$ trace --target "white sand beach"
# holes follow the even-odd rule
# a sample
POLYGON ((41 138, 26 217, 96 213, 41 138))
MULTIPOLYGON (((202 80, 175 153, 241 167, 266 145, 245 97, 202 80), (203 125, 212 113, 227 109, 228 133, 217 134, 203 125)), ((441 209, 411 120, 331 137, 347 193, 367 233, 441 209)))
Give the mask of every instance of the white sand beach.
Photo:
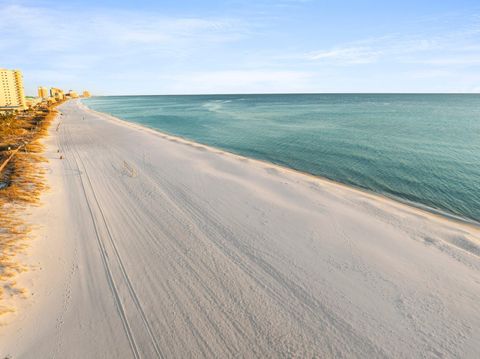
POLYGON ((480 228, 437 216, 395 201, 259 161, 249 159, 193 143, 93 112, 76 100, 60 105, 61 114, 50 130, 47 145, 49 191, 42 197, 43 206, 33 209, 27 220, 36 224, 29 252, 23 259, 33 269, 17 278, 30 292, 29 299, 16 299, 17 312, 5 316, 0 331, 0 358, 225 358, 233 357, 410 358, 479 358, 480 350, 480 228))

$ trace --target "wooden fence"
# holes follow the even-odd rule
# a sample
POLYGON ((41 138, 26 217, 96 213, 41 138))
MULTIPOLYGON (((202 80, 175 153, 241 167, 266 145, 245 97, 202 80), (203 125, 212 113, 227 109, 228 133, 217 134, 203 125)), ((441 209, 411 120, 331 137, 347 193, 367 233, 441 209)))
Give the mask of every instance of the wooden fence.
POLYGON ((0 166, 0 173, 2 172, 9 162, 13 157, 24 145, 22 144, 14 150, 13 150, 9 156, 0 166))

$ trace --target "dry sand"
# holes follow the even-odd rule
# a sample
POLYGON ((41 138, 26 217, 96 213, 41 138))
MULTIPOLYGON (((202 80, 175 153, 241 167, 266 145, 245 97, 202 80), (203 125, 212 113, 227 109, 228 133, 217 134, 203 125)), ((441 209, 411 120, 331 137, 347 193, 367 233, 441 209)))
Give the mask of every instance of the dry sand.
POLYGON ((28 220, 38 224, 27 261, 34 269, 19 278, 30 290, 30 299, 18 300, 16 313, 4 318, 0 333, 0 358, 108 358, 263 357, 408 358, 417 357, 480 358, 480 233, 478 227, 462 224, 383 198, 255 160, 251 160, 166 135, 90 111, 77 101, 62 104, 59 131, 53 124, 48 144, 50 190, 43 198, 44 206, 33 210, 28 220), (57 148, 65 158, 58 160, 57 148))

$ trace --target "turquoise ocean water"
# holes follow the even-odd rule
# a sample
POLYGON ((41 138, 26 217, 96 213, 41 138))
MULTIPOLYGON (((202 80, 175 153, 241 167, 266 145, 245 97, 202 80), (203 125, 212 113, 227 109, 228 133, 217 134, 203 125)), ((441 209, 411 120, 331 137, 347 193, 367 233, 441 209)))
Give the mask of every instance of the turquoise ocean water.
POLYGON ((399 199, 473 221, 480 222, 480 95, 404 94, 289 94, 285 95, 212 95, 190 96, 140 96, 96 97, 83 100, 86 105, 95 110, 111 114, 119 118, 246 156, 264 160, 399 199))

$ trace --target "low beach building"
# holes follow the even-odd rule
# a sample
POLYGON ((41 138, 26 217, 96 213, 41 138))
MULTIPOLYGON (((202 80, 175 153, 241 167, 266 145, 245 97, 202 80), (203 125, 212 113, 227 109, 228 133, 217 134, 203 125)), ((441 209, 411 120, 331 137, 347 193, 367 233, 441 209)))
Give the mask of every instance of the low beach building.
POLYGON ((77 92, 72 90, 70 90, 68 94, 69 97, 72 98, 78 98, 79 96, 77 92))
POLYGON ((45 102, 46 102, 48 106, 55 104, 58 101, 55 98, 50 96, 50 98, 49 96, 46 100, 45 98, 45 102))
POLYGON ((89 91, 85 90, 83 92, 83 97, 86 98, 91 97, 91 95, 89 91))
POLYGON ((26 97, 26 104, 29 109, 32 108, 34 108, 41 104, 44 100, 42 97, 26 97))
POLYGON ((58 101, 66 99, 65 98, 65 96, 64 91, 58 88, 56 88, 52 87, 50 90, 50 95, 58 101))
POLYGON ((27 108, 25 98, 23 83, 23 78, 22 74, 20 70, 16 70, 0 69, 0 111, 11 110, 23 110, 27 108))

